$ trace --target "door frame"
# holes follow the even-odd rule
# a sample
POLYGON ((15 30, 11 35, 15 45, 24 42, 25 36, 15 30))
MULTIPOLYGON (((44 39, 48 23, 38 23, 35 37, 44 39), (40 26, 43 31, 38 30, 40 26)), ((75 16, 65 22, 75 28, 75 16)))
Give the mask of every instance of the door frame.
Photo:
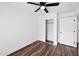
POLYGON ((47 21, 49 20, 45 20, 45 42, 47 42, 47 21))
MULTIPOLYGON (((49 20, 45 20, 45 42, 52 42, 53 44, 53 41, 49 40, 48 41, 48 36, 47 33, 48 35, 48 31, 47 27, 48 29, 47 25, 47 21, 49 21, 49 20)), ((51 20, 53 19, 49 19, 51 20)))
POLYGON ((46 19, 45 22, 45 43, 47 40, 47 21, 53 19, 54 19, 54 31, 55 35, 54 38, 53 45, 57 46, 58 38, 58 29, 57 24, 58 26, 57 22, 58 24, 58 20, 53 18, 49 18, 51 19, 46 19))

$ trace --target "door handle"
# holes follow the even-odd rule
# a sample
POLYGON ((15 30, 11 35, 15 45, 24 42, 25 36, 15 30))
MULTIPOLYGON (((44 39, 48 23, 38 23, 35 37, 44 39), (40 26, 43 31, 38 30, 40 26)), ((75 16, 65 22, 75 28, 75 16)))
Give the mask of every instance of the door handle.
POLYGON ((61 32, 60 32, 61 34, 63 33, 61 32))
POLYGON ((75 45, 75 42, 74 43, 75 45))
POLYGON ((72 31, 75 32, 75 31, 76 30, 72 31))
POLYGON ((75 22, 75 18, 73 21, 75 22))

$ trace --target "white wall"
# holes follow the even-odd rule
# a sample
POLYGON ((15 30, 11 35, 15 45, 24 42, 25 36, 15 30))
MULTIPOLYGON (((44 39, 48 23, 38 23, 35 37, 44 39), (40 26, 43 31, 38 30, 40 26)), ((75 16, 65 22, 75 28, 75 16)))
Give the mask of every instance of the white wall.
POLYGON ((39 18, 38 24, 39 26, 39 31, 38 40, 45 41, 45 33, 46 35, 45 31, 46 33, 45 29, 46 31, 45 26, 46 28, 45 24, 45 20, 55 19, 54 20, 54 30, 53 28, 54 32, 54 38, 53 36, 54 40, 54 45, 57 45, 57 13, 55 12, 51 13, 49 13, 44 16, 40 17, 39 18))
POLYGON ((37 19, 35 14, 31 13, 31 11, 29 11, 28 7, 23 3, 2 3, 1 1, 0 6, 0 55, 7 55, 25 46, 28 44, 29 44, 37 39, 37 19), (27 9, 24 9, 25 8, 27 9))

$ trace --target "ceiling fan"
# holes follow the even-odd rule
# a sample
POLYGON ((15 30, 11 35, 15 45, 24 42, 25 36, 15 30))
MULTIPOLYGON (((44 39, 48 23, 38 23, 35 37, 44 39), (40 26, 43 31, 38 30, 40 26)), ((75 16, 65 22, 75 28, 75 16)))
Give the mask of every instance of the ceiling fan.
POLYGON ((57 6, 59 6, 59 3, 58 2, 54 3, 49 3, 49 4, 46 2, 39 2, 39 4, 34 2, 28 2, 26 3, 31 4, 39 6, 39 8, 34 11, 36 12, 41 9, 43 9, 47 14, 49 12, 46 7, 57 6))

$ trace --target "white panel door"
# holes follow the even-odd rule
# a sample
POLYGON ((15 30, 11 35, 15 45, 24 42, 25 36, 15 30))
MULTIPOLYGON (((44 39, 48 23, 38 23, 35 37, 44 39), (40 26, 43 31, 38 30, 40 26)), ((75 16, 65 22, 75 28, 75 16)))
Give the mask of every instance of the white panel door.
POLYGON ((76 47, 77 45, 77 19, 74 17, 69 17, 67 18, 61 18, 59 22, 59 43, 71 46, 76 47))

